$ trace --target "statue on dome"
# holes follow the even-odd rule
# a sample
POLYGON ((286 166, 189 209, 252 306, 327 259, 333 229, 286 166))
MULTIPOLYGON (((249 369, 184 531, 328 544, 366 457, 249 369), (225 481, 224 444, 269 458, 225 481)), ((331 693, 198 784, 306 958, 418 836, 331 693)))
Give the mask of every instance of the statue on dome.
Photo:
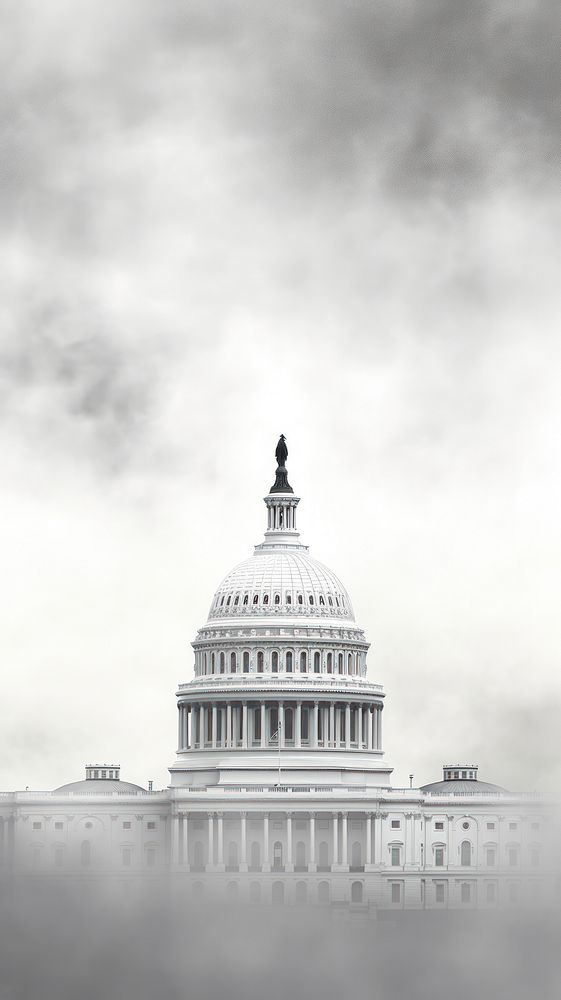
POLYGON ((287 475, 287 471, 285 467, 286 460, 288 456, 288 450, 286 445, 285 436, 281 434, 276 448, 275 455, 277 462, 276 476, 274 485, 270 488, 270 493, 293 493, 293 489, 288 482, 287 475))
POLYGON ((276 448, 275 455, 279 467, 284 467, 288 456, 288 450, 285 441, 285 436, 281 434, 276 448))

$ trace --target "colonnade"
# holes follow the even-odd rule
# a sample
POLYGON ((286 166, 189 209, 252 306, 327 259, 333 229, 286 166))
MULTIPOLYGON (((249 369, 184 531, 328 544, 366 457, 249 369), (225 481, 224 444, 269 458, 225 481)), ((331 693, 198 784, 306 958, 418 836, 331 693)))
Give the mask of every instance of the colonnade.
POLYGON ((273 871, 342 871, 365 870, 382 863, 382 814, 366 811, 360 818, 360 830, 349 829, 349 814, 344 811, 322 812, 309 812, 304 816, 290 812, 269 813, 249 818, 245 810, 237 814, 217 812, 176 813, 172 822, 172 862, 178 866, 194 870, 221 871, 227 870, 268 872, 273 871))
POLYGON ((179 702, 179 751, 198 749, 251 748, 320 748, 380 750, 382 745, 382 704, 315 700, 237 701, 179 702))

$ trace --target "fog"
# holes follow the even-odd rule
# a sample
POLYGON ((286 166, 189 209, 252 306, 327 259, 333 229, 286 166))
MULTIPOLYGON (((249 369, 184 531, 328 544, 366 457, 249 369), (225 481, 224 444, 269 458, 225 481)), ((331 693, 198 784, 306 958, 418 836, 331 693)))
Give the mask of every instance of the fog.
POLYGON ((193 1000, 215 1000, 219 997, 247 1000, 283 1000, 288 996, 305 1000, 370 997, 391 1000, 440 1000, 453 995, 463 1000, 477 996, 485 1000, 506 996, 513 1000, 557 998, 560 977, 559 912, 407 914, 408 919, 342 921, 329 911, 283 909, 171 905, 155 898, 127 906, 64 901, 44 893, 29 905, 17 904, 17 915, 3 907, 0 943, 1 996, 15 1000, 193 1000))

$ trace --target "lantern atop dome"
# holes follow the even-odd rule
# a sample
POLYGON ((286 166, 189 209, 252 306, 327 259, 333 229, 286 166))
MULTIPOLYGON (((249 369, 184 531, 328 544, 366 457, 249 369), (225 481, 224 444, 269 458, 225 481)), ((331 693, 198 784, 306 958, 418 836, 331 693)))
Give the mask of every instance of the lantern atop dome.
POLYGON ((276 448, 275 455, 277 462, 276 476, 274 485, 270 488, 270 494, 277 493, 288 493, 293 494, 293 490, 289 483, 287 478, 286 461, 288 453, 285 436, 281 434, 276 448))

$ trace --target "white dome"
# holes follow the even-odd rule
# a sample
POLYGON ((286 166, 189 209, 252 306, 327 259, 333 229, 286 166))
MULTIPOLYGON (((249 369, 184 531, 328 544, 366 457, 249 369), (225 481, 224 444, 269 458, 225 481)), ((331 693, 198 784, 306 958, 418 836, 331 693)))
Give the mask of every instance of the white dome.
POLYGON ((307 618, 334 618, 354 622, 354 614, 348 594, 338 578, 330 569, 310 557, 305 546, 283 547, 276 548, 264 546, 229 572, 216 591, 209 612, 209 622, 217 619, 276 615, 303 616, 307 618))

